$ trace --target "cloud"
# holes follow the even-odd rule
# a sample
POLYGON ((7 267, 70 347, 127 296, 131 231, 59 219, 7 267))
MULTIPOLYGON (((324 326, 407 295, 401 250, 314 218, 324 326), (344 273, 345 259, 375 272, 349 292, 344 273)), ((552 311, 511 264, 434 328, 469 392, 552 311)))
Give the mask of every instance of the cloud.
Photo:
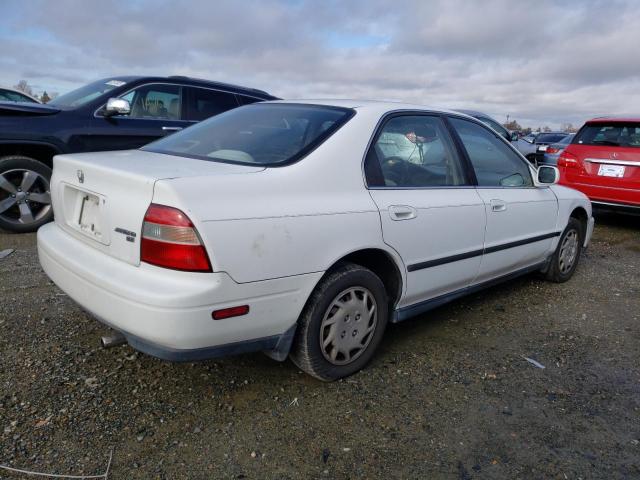
POLYGON ((640 73, 634 60, 640 43, 639 14, 633 1, 488 1, 458 0, 355 1, 249 0, 241 2, 196 0, 188 2, 140 0, 126 2, 111 0, 4 2, 0 26, 3 54, 0 58, 0 83, 12 85, 24 77, 38 89, 65 91, 92 80, 119 74, 190 75, 257 87, 285 98, 375 98, 408 101, 433 105, 484 110, 502 122, 507 114, 525 124, 558 126, 566 121, 578 124, 593 115, 604 113, 631 113, 640 111, 640 73))

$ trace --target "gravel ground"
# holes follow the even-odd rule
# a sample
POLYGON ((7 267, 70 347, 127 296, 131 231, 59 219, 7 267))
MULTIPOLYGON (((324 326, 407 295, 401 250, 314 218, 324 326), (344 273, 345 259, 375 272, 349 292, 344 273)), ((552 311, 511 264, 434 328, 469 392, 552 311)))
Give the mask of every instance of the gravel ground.
MULTIPOLYGON (((368 369, 346 380, 326 385, 300 373, 290 362, 276 363, 260 353, 195 364, 171 364, 137 353, 128 346, 100 350, 98 338, 106 329, 86 315, 45 277, 37 261, 34 235, 0 234, 0 250, 13 247, 17 251, 0 261, 0 464, 43 472, 80 475, 103 474, 113 448, 110 479, 199 478, 295 479, 304 478, 559 478, 640 478, 640 217, 599 214, 593 244, 583 256, 575 277, 564 285, 549 284, 532 275, 455 302, 416 319, 389 328, 380 352, 368 369), (539 369, 523 358, 535 359, 547 368, 539 369)), ((0 470, 0 478, 23 478, 0 470)))

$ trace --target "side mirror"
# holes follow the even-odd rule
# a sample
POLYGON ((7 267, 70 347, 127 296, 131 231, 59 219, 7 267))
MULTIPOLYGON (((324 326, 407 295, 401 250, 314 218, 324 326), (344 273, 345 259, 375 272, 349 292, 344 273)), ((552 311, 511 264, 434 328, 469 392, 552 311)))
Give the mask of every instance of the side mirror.
POLYGON ((123 99, 119 98, 110 98, 107 103, 106 107, 103 114, 105 117, 109 117, 117 115, 129 115, 131 112, 131 106, 128 100, 123 99))
POLYGON ((557 167, 548 165, 544 165, 539 167, 537 172, 538 178, 538 183, 545 185, 552 185, 558 183, 560 177, 560 173, 557 167))
POLYGON ((513 142, 518 141, 519 137, 519 136, 518 132, 514 132, 516 131, 510 133, 511 137, 510 140, 513 142))

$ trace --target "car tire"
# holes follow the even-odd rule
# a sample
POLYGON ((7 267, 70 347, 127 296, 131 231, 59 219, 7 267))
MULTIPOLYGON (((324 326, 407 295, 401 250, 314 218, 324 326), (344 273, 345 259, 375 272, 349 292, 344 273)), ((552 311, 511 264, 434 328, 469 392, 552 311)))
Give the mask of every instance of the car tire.
POLYGON ((34 232, 42 225, 49 222, 53 219, 53 211, 51 207, 50 190, 50 181, 52 170, 44 164, 32 158, 20 155, 0 157, 0 228, 17 233, 34 232))
POLYGON ((305 372, 323 381, 331 381, 348 376, 362 369, 371 359, 382 339, 389 315, 387 292, 380 278, 371 271, 359 265, 347 263, 328 274, 321 280, 307 302, 300 317, 290 356, 293 363, 305 372))
POLYGON ((577 267, 581 253, 584 240, 584 226, 580 221, 573 217, 571 217, 558 242, 558 245, 551 259, 547 270, 545 276, 547 280, 558 283, 562 283, 568 281, 573 275, 577 267))

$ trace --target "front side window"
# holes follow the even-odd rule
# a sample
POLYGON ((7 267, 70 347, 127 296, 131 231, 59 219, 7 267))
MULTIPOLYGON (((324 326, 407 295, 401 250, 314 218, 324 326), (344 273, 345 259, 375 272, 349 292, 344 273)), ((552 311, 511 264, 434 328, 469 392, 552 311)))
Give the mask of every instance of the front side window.
POLYGON ((200 88, 189 88, 190 96, 189 95, 187 114, 188 120, 200 121, 239 106, 234 94, 224 92, 200 88))
POLYGON ((120 97, 127 100, 131 106, 131 112, 128 118, 139 119, 151 119, 180 120, 182 117, 181 87, 176 85, 153 84, 142 86, 120 97))
POLYGON ((394 117, 387 121, 377 136, 367 155, 365 162, 365 170, 368 186, 373 187, 407 187, 412 188, 465 185, 466 180, 463 169, 453 147, 443 121, 438 117, 422 115, 407 115, 394 117))
POLYGON ((576 136, 573 143, 587 145, 621 146, 624 147, 640 147, 640 123, 636 122, 622 123, 624 122, 612 122, 610 123, 601 123, 587 124, 576 136))
POLYGON ((459 136, 474 168, 479 186, 492 187, 526 187, 533 186, 533 182, 529 168, 525 160, 521 158, 502 140, 489 130, 473 122, 452 117, 449 120, 459 136))
POLYGON ((257 103, 230 110, 163 139, 152 143, 142 149, 203 160, 251 165, 275 166, 284 165, 299 160, 321 144, 350 119, 354 112, 350 109, 317 105, 257 103))

